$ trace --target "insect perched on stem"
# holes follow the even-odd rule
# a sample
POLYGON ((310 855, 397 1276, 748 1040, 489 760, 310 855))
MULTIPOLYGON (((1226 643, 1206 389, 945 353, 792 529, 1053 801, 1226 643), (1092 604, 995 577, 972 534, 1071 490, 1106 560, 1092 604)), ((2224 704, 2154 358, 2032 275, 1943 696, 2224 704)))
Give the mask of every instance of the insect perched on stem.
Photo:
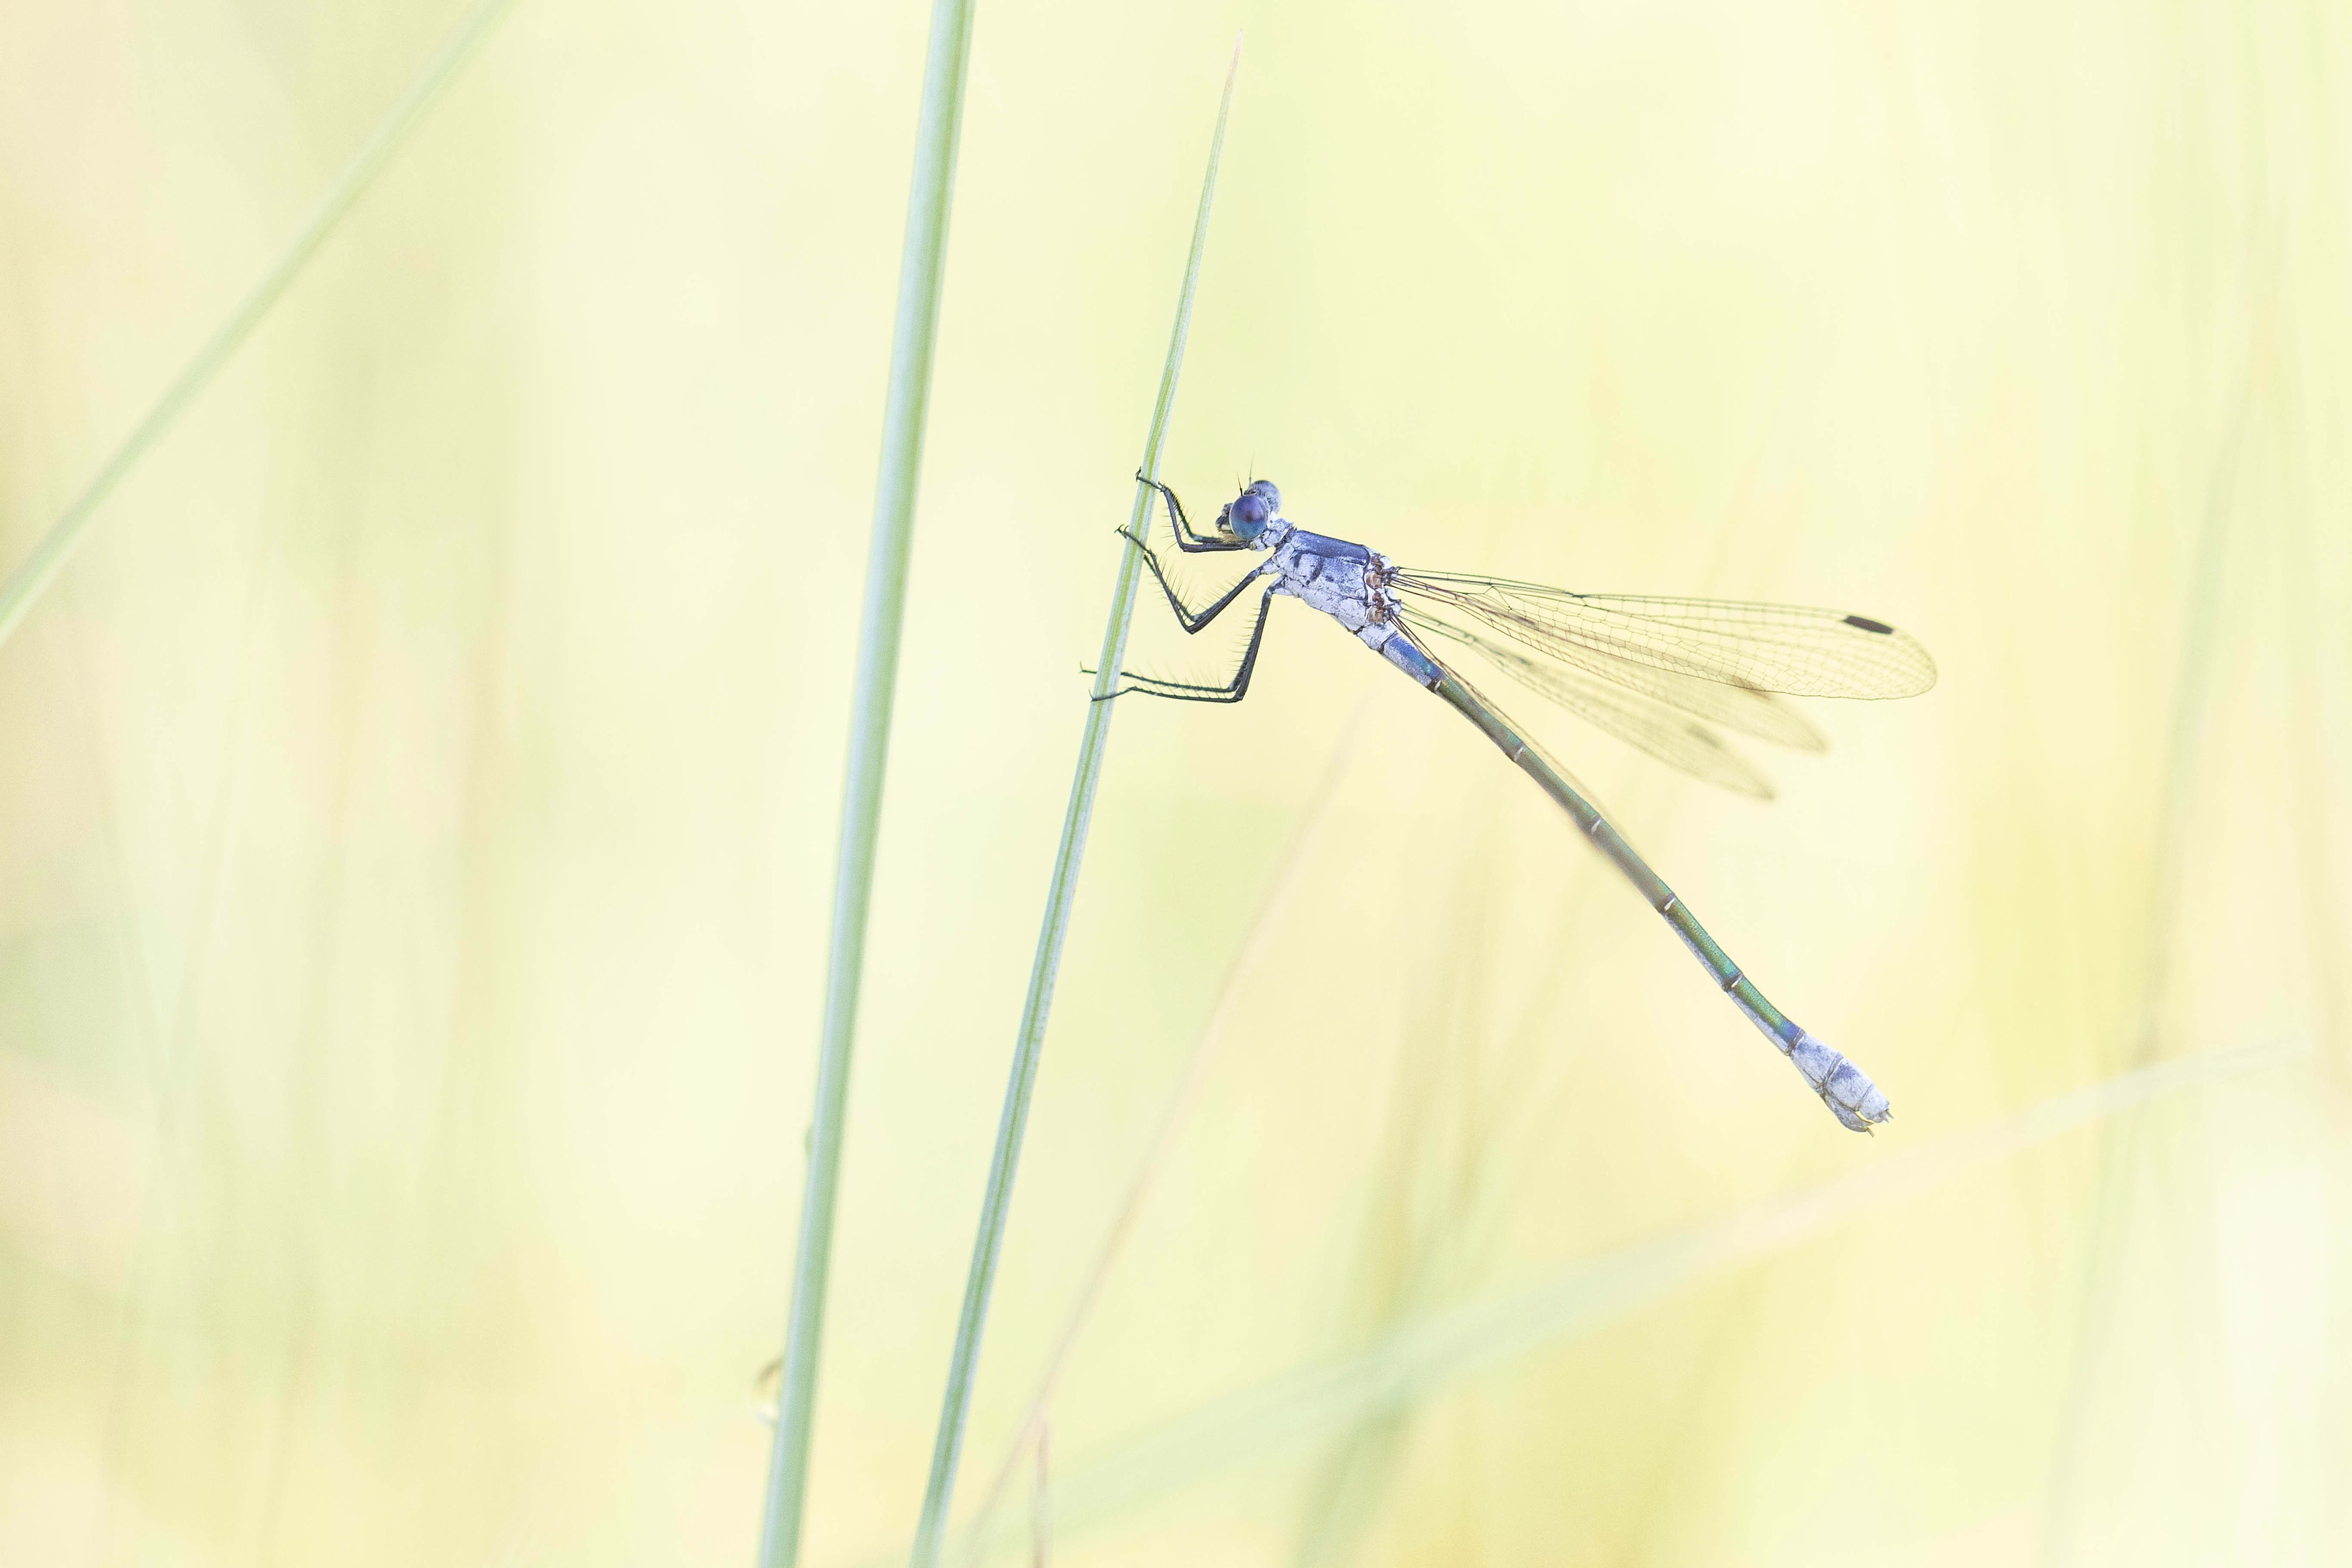
POLYGON ((1815 750, 1821 737, 1777 695, 1883 699, 1916 695, 1935 684, 1935 663, 1918 641, 1877 619, 1830 610, 1676 598, 1586 594, 1476 575, 1411 571, 1362 545, 1307 531, 1284 517, 1278 487, 1255 479, 1220 511, 1213 533, 1195 532, 1173 490, 1138 474, 1161 496, 1178 549, 1186 553, 1255 551, 1265 558, 1199 610, 1189 606, 1147 541, 1129 533, 1186 632, 1198 632, 1263 580, 1255 623, 1235 667, 1223 683, 1191 683, 1124 673, 1120 690, 1195 702, 1238 703, 1248 692, 1274 597, 1286 594, 1327 613, 1393 665, 1457 709, 1553 799, 1668 923, 1735 1004, 1788 1058, 1845 1127, 1864 1132, 1892 1116, 1887 1098, 1857 1066, 1780 1013, 1709 936, 1697 919, 1559 768, 1437 653, 1442 644, 1471 649, 1532 690, 1669 764, 1720 787, 1767 797, 1770 788, 1707 724, 1815 750))

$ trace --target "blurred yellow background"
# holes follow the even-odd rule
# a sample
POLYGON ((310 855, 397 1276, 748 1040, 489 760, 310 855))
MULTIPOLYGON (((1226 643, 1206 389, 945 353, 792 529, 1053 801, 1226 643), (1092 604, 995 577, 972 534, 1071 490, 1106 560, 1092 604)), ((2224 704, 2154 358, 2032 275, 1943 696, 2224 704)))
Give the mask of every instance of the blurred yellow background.
MULTIPOLYGON (((1245 472, 1278 479, 1294 518, 1420 563, 1593 588, 1846 605, 1916 631, 1943 679, 1906 705, 1810 705, 1832 754, 1771 758, 1776 804, 1724 798, 1515 699, 1776 1000, 1885 1085, 1899 1118, 1874 1140, 1843 1134, 1548 802, 1455 718, 1298 605, 1279 605, 1250 701, 1234 710, 1122 702, 1029 1135, 958 1496, 977 1504, 1187 1055, 1224 1001, 1202 1081, 1053 1402, 1047 1502, 1066 1563, 2311 1563, 2352 1561, 2344 788, 2351 771, 2352 14, 2321 4, 983 6, 979 9, 849 1126, 805 1562, 886 1560, 910 1533, 1044 889, 1231 38, 1249 38, 1164 475, 1208 512, 1245 472), (1533 1290, 1589 1306, 1395 1402, 1319 1406, 1279 1380, 1437 1313, 1533 1290), (2158 1064, 2258 1046, 2269 1054, 2045 1137, 2031 1109, 2158 1064), (1761 1209, 1770 1246, 1675 1264, 1612 1312, 1608 1259, 1761 1209)), ((262 329, 104 509, 86 548, 0 655, 0 1560, 30 1564, 748 1563, 768 1448, 752 1384, 781 1344, 826 931, 842 754, 926 8, 520 3, 262 329)), ((0 64, 0 550, 16 563, 254 277, 463 10, 456 2, 22 3, 0 64)), ((1027 1469, 1003 1515, 1027 1552, 1027 1469)))

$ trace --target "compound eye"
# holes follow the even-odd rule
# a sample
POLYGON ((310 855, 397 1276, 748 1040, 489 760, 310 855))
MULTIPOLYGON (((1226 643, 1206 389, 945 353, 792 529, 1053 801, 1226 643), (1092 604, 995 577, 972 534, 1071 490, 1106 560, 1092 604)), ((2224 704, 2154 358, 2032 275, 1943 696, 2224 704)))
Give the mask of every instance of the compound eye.
POLYGON ((1253 491, 1246 491, 1225 509, 1224 523, 1231 533, 1245 542, 1255 540, 1262 532, 1271 514, 1263 497, 1253 491))
POLYGON ((1261 498, 1265 507, 1265 517, 1269 519, 1279 515, 1281 507, 1281 497, 1277 487, 1271 480, 1256 480, 1252 483, 1245 493, 1255 495, 1261 498))

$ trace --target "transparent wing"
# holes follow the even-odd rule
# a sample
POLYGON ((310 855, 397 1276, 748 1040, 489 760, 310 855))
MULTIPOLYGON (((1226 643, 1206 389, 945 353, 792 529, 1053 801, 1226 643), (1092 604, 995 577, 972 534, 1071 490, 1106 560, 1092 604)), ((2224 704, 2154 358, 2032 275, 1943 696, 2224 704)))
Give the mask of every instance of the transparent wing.
MULTIPOLYGON (((1827 738, 1802 715, 1773 695, 1748 686, 1693 676, 1584 649, 1566 656, 1578 667, 1686 714, 1745 735, 1794 749, 1819 754, 1828 749, 1827 738)), ((1405 610, 1406 622, 1458 641, 1472 634, 1435 619, 1415 606, 1405 610)), ((1477 640, 1483 649, 1496 646, 1484 638, 1477 640)))
POLYGON ((1828 750, 1828 740, 1807 717, 1772 694, 1748 686, 1705 679, 1596 655, 1590 664, 1612 681, 1641 692, 1673 707, 1735 731, 1796 750, 1819 753, 1828 750))
POLYGON ((1622 666, 1629 665, 1762 693, 1880 699, 1916 695, 1935 685, 1936 666, 1924 647, 1909 634, 1869 617, 1826 609, 1646 596, 1593 595, 1472 575, 1399 572, 1392 586, 1408 598, 1470 618, 1531 650, 1622 683, 1622 666))
POLYGON ((1774 792, 1769 780, 1706 726, 1634 694, 1551 663, 1540 663, 1485 637, 1424 616, 1411 615, 1411 625, 1474 651, 1521 684, 1591 724, 1699 780, 1758 799, 1772 800, 1774 792))

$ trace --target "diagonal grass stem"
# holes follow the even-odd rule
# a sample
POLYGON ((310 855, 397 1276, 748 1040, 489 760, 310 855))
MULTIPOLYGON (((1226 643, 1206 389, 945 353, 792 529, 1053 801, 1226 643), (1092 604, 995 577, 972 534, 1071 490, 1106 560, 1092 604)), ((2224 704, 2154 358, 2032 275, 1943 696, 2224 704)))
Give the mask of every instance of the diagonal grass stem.
POLYGON ((166 433, 262 320, 377 175, 385 167, 482 39, 513 5, 513 0, 480 0, 460 21, 402 96, 327 186, 273 264, 184 366, 142 418, 66 508, 46 535, 0 588, 0 643, 5 643, 71 558, 100 506, 166 433))
POLYGON ((1279 860, 1274 878, 1235 953, 1207 1020, 1187 1055, 1151 1134, 1041 1369, 1024 1417, 965 1531, 967 1537, 982 1537, 1008 1490, 1023 1451, 1034 1444, 1043 1454, 1051 1404, 1069 1359, 1197 1098, 1209 1065, 1234 1025, 1243 990, 1267 952, 1267 937, 1281 927, 1315 843, 1366 728, 1370 698, 1369 691, 1351 716, 1298 824, 1279 860))
MULTIPOLYGON (((1141 550, 1131 540, 1123 548, 1072 788, 1058 845, 974 1246, 912 1558, 913 1568, 936 1568, 959 1460, 977 1360, 1043 1041, 1113 712, 1110 697, 1120 674, 1141 570, 1141 550)), ((1238 38, 1220 103, 1171 340, 1141 464, 1143 474, 1155 477, 1179 380, 1240 57, 1238 38)), ((1153 492, 1139 484, 1129 533, 1142 536, 1153 492)))
POLYGON ((812 1422, 856 1012, 917 492, 940 308, 948 226, 973 23, 973 0, 934 0, 906 225, 846 760, 825 993, 798 1242, 758 1558, 761 1568, 788 1568, 797 1561, 804 1511, 812 1422))

